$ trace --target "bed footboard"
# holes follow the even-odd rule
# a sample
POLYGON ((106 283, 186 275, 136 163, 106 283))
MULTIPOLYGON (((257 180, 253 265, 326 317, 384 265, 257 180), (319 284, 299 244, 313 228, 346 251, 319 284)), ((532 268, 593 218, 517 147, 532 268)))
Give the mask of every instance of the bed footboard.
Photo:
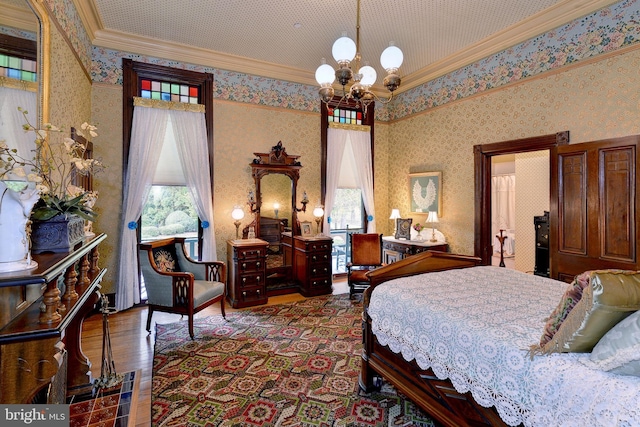
POLYGON ((414 362, 409 363, 386 347, 379 344, 371 331, 371 320, 367 313, 371 293, 377 285, 392 279, 429 272, 471 267, 481 265, 480 258, 437 252, 424 252, 370 272, 371 286, 365 291, 363 299, 363 348, 361 370, 359 381, 361 389, 368 392, 379 386, 376 380, 380 377, 390 383, 429 414, 441 425, 454 427, 465 426, 506 426, 493 408, 485 408, 477 404, 469 393, 459 394, 448 380, 439 380, 431 370, 423 370, 414 362))

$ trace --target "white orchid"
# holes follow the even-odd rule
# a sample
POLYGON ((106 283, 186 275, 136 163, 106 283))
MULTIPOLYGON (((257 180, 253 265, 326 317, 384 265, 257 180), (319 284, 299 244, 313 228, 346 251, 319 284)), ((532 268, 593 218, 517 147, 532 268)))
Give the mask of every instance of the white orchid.
MULTIPOLYGON (((27 111, 19 108, 25 117, 26 124, 22 125, 25 131, 31 131, 35 133, 35 154, 33 159, 26 159, 17 154, 17 150, 8 148, 6 142, 2 141, 0 145, 0 179, 11 174, 35 183, 41 194, 41 200, 32 211, 32 218, 46 220, 60 213, 75 213, 88 220, 94 220, 96 215, 91 208, 85 206, 84 201, 85 189, 73 185, 78 175, 90 175, 102 169, 102 163, 95 159, 85 159, 87 146, 68 137, 63 137, 61 129, 49 123, 45 124, 41 129, 37 129, 30 124, 27 117, 27 111), (26 169, 30 171, 27 175, 26 169)), ((85 122, 80 127, 93 137, 97 136, 96 127, 85 122)), ((84 136, 79 132, 75 132, 79 135, 84 136)))

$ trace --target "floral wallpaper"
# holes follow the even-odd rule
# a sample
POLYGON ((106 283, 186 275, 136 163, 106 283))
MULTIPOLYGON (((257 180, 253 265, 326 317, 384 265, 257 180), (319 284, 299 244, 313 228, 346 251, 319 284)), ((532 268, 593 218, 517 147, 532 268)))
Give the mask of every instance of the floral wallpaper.
POLYGON ((92 45, 75 6, 72 0, 44 0, 44 3, 49 12, 50 16, 55 19, 74 49, 80 59, 85 70, 91 70, 91 51, 92 45))
POLYGON ((397 119, 498 87, 521 80, 614 50, 635 44, 640 40, 640 0, 625 0, 518 45, 401 94, 393 104, 390 119, 397 119))
MULTIPOLYGON (((445 234, 453 252, 474 254, 474 175, 473 146, 569 130, 571 144, 640 133, 640 105, 637 95, 640 91, 640 48, 606 59, 538 78, 524 80, 520 83, 473 97, 457 101, 393 123, 389 135, 388 208, 399 208, 404 216, 410 210, 407 186, 408 173, 435 171, 443 171, 443 215, 437 228, 445 234)), ((376 131, 376 149, 380 140, 376 131)), ((413 215, 424 222, 424 216, 413 215)))

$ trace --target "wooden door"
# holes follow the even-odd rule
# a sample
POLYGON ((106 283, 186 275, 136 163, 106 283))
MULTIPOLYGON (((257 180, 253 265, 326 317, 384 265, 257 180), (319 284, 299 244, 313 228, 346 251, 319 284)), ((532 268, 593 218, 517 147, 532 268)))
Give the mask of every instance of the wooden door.
POLYGON ((639 237, 637 223, 638 207, 638 147, 640 135, 620 138, 554 147, 551 151, 551 194, 550 227, 551 277, 568 282, 576 275, 584 271, 605 268, 638 269, 639 237))

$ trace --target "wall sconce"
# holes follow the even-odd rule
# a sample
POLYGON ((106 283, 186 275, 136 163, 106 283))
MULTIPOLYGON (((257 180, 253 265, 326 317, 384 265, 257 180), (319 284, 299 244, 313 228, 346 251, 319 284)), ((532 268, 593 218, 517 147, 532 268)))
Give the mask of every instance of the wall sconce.
POLYGON ((432 242, 436 242, 437 240, 435 237, 435 228, 434 224, 439 222, 437 212, 435 211, 429 211, 429 213, 426 221, 427 223, 431 223, 432 227, 432 236, 430 240, 432 242))
POLYGON ((273 205, 274 210, 275 214, 275 218, 278 219, 278 216, 280 205, 278 202, 275 202, 273 205))
POLYGON ((395 220, 401 217, 399 209, 392 209, 389 219, 393 221, 394 227, 393 235, 395 236, 397 231, 397 223, 395 220))
POLYGON ((319 205, 314 208, 313 213, 317 226, 317 236, 321 235, 320 230, 319 232, 320 223, 324 214, 324 210, 322 205, 319 205))
POLYGON ((232 218, 235 219, 234 224, 236 228, 236 239, 240 238, 239 237, 239 227, 241 223, 241 221, 244 217, 245 215, 244 211, 241 206, 235 205, 231 213, 232 218))
POLYGON ((303 194, 303 198, 301 202, 301 204, 304 206, 301 208, 295 208, 297 212, 306 212, 306 206, 309 202, 306 191, 304 191, 303 194))
POLYGON ((259 208, 256 208, 256 203, 257 203, 255 198, 254 193, 251 189, 248 194, 248 199, 247 204, 248 204, 250 208, 250 212, 253 214, 259 211, 259 208))

